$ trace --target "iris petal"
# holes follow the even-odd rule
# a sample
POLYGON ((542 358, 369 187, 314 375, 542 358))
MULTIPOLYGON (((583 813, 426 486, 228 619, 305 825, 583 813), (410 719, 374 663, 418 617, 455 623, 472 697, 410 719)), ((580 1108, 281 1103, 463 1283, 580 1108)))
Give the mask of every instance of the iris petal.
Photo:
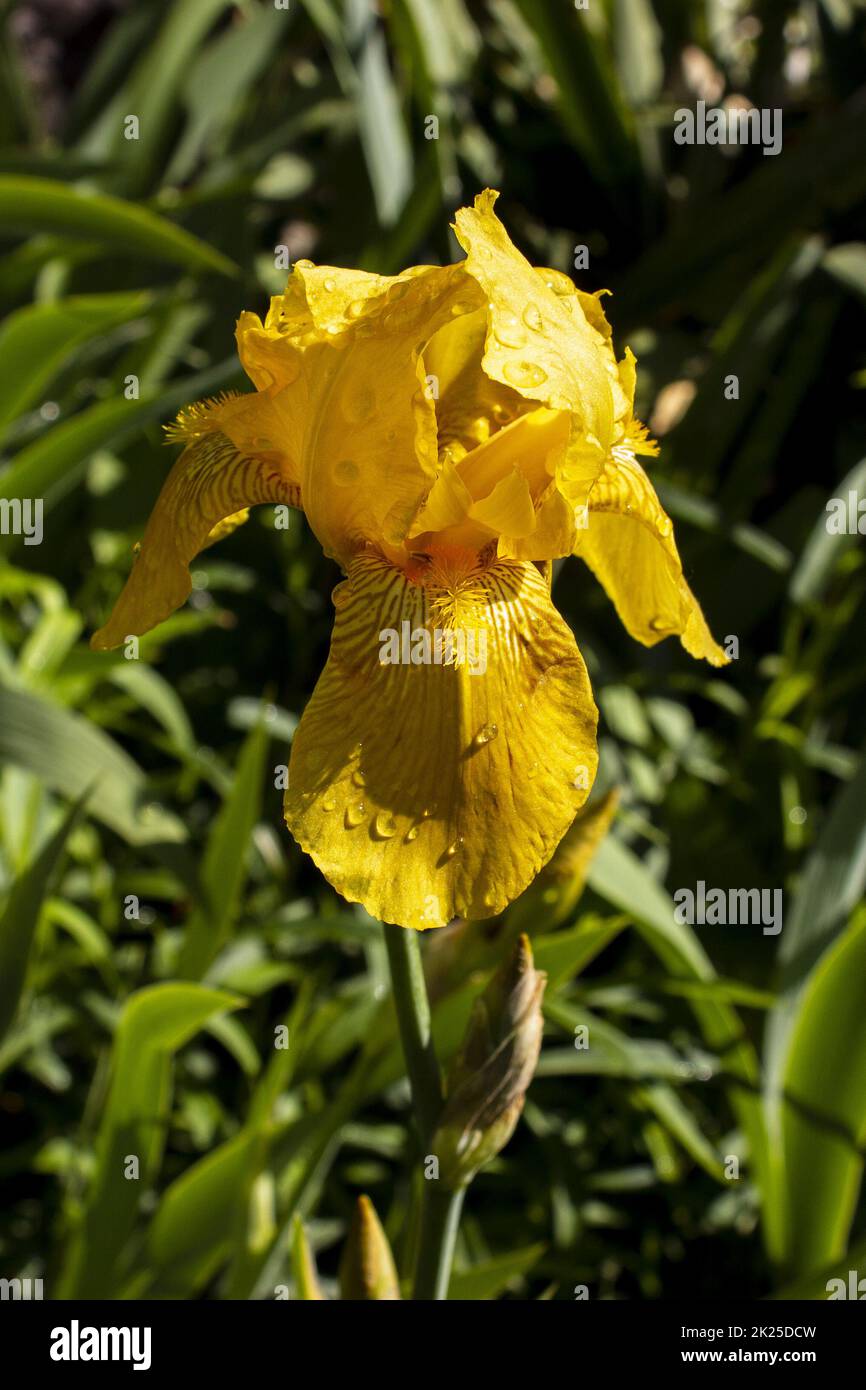
POLYGON ((596 713, 586 671, 572 634, 551 603, 546 582, 532 564, 499 561, 446 582, 416 583, 374 554, 359 555, 334 595, 337 613, 329 660, 294 737, 285 813, 290 830, 336 889, 380 919, 421 929, 441 925, 457 915, 481 919, 501 910, 529 884, 553 851, 591 788, 596 766, 596 713), (485 670, 465 664, 381 664, 381 635, 390 629, 412 651, 413 634, 455 617, 463 628, 485 633, 485 670))
POLYGON ((284 455, 276 447, 273 424, 257 396, 241 396, 180 416, 177 432, 191 440, 171 470, 151 514, 132 571, 106 625, 93 635, 90 645, 96 650, 108 650, 121 644, 128 635, 144 633, 160 623, 185 601, 191 590, 190 563, 203 548, 221 538, 246 519, 248 506, 267 502, 301 506, 300 489, 284 455), (270 436, 261 433, 270 427, 270 436))
POLYGON ((687 653, 717 666, 727 664, 727 657, 712 637, 697 600, 685 580, 671 524, 643 468, 632 455, 622 454, 610 460, 590 496, 587 528, 581 533, 574 551, 590 566, 613 602, 625 627, 635 639, 650 647, 670 635, 678 636, 687 653))

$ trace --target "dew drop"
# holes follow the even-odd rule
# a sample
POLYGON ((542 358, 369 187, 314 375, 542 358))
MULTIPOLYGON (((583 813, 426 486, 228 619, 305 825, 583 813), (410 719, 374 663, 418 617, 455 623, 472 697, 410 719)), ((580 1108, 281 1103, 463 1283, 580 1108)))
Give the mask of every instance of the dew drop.
POLYGON ((359 469, 357 464, 353 460, 345 459, 336 463, 334 467, 334 477, 337 484, 341 486, 349 486, 356 482, 359 476, 359 469))
POLYGON ((463 845, 463 836, 458 836, 448 847, 445 852, 445 858, 449 860, 455 857, 463 845))
POLYGON ((392 838, 396 834, 397 828, 396 822, 393 816, 390 812, 380 811, 375 816, 373 827, 374 833, 377 838, 384 839, 392 838))
POLYGON ((347 806, 344 819, 346 828, 355 828, 360 825, 364 817, 366 809, 364 802, 355 802, 347 806))
POLYGON ((535 387, 543 383, 547 378, 547 373, 537 364, 524 360, 508 361, 504 367, 504 374, 508 382, 513 386, 525 389, 535 387))
POLYGON ((539 769, 539 765, 537 761, 534 761, 527 770, 527 775, 528 779, 533 779, 537 776, 539 769))
POLYGON ((476 733, 472 741, 474 747, 482 747, 495 739, 498 734, 498 726, 494 723, 487 723, 476 733))
POLYGON ((496 339, 504 346, 510 348, 520 348, 526 343, 526 336, 516 315, 506 314, 501 317, 496 324, 494 331, 496 339))
POLYGON ((363 423, 374 414, 376 407, 376 399, 372 388, 368 386, 362 386, 347 395, 341 402, 343 412, 347 420, 353 424, 363 423))
POLYGON ((326 812, 334 811, 336 803, 333 797, 328 796, 322 801, 322 809, 326 812))
POLYGON ((357 786, 363 788, 366 784, 366 776, 359 770, 355 770, 352 774, 352 782, 357 786))
POLYGON ((533 331, 540 331, 542 327, 542 318, 539 309, 535 304, 530 302, 524 309, 522 316, 524 324, 533 331))
POLYGON ((554 270, 549 270, 545 273, 544 280, 547 287, 560 297, 569 297, 575 293, 574 283, 564 273, 554 270))
POLYGON ((336 287, 336 282, 331 278, 326 278, 323 283, 323 288, 329 293, 333 292, 336 287))
POLYGON ((420 827, 417 825, 413 825, 407 832, 405 839, 406 842, 411 842, 418 838, 420 827))
POLYGON ((364 312, 366 306, 364 301, 359 299, 351 302, 348 306, 346 312, 348 317, 354 320, 359 318, 364 312))
POLYGON ((662 617, 655 617, 650 620, 649 626, 653 631, 658 632, 669 631, 669 625, 662 617))

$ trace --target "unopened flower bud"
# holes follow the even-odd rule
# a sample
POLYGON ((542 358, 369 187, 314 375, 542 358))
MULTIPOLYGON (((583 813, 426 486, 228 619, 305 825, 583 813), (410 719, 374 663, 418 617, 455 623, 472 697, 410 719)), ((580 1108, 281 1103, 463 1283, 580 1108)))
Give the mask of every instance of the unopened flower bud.
POLYGON ((465 1186, 482 1166, 502 1150, 514 1131, 537 1063, 543 1028, 541 1003, 547 976, 535 970, 529 939, 522 934, 507 965, 497 972, 475 1004, 461 1049, 451 1067, 446 1084, 447 1100, 431 1146, 439 1159, 439 1177, 449 1189, 465 1186))
POLYGON ((395 1301, 401 1298, 397 1273, 389 1243, 369 1197, 362 1195, 358 1199, 348 1238, 341 1257, 339 1272, 340 1291, 342 1300, 366 1300, 395 1301))
POLYGON ((291 1262, 298 1299, 306 1301, 324 1301, 324 1295, 319 1284, 315 1260, 300 1217, 296 1217, 292 1230, 291 1247, 291 1262))

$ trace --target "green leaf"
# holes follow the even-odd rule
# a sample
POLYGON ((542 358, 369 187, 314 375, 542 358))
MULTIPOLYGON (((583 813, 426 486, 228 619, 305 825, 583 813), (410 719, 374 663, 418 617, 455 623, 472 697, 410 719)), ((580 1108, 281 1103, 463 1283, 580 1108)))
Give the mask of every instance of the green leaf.
MULTIPOLYGON (((650 947, 675 978, 708 982, 715 979, 715 973, 705 952, 691 928, 675 921, 673 901, 637 858, 623 843, 609 835, 599 848, 589 872, 588 883, 603 898, 631 916, 650 947)), ((757 1093, 760 1073, 756 1055, 734 1007, 720 999, 699 995, 688 1001, 708 1043, 725 1061, 730 1080, 729 1100, 747 1137, 758 1184, 763 1187, 769 1180, 767 1173, 769 1158, 763 1109, 757 1093)))
POLYGON ((215 144, 216 137, 236 118, 244 99, 257 82, 286 32, 293 17, 293 10, 278 9, 272 5, 237 15, 238 21, 198 52, 186 67, 181 84, 182 97, 188 113, 187 124, 166 172, 168 183, 182 182, 188 179, 203 151, 215 144))
POLYGON ((141 314, 151 302, 151 297, 145 293, 77 296, 54 302, 31 305, 12 313, 0 328, 0 433, 29 407, 43 399, 46 388, 64 363, 79 345, 141 314))
POLYGON ((357 100, 361 139, 380 224, 388 227, 396 221, 412 189, 412 154, 388 60, 388 51, 383 32, 376 22, 376 12, 370 0, 348 0, 346 11, 348 43, 357 64, 357 100))
POLYGON ((858 920, 827 952, 811 974, 797 1012, 782 1083, 784 1101, 782 1114, 784 1243, 781 1253, 783 1265, 793 1275, 809 1274, 844 1256, 862 1179, 866 1133, 866 912, 861 912, 858 920))
POLYGON ((209 1282, 229 1253, 233 1232, 254 1174, 259 1146, 257 1135, 244 1131, 192 1165, 166 1189, 148 1233, 147 1256, 153 1266, 159 1294, 163 1296, 187 1296, 209 1282))
MULTIPOLYGON (((7 498, 42 498, 47 509, 76 486, 92 454, 99 449, 116 446, 136 430, 147 424, 164 420, 180 407, 235 381, 239 370, 235 357, 159 392, 143 395, 138 401, 122 398, 99 402, 58 424, 20 452, 1 476, 3 496, 7 498)), ((17 537, 0 535, 0 554, 16 545, 17 537)))
POLYGON ((823 268, 842 285, 851 291, 861 299, 866 300, 866 242, 853 242, 836 246, 827 251, 823 259, 823 268))
POLYGON ((549 992, 578 975, 620 934, 627 924, 628 918, 584 921, 574 929, 554 933, 549 936, 537 937, 533 940, 533 952, 536 968, 547 973, 549 992))
POLYGON ((0 226, 4 231, 24 234, 57 233, 100 243, 124 255, 136 254, 201 272, 209 271, 231 276, 236 273, 236 267, 229 259, 199 239, 147 208, 113 197, 71 188, 59 181, 31 177, 0 174, 0 226))
MULTIPOLYGON (((828 529, 829 514, 825 506, 819 515, 790 580, 789 592, 793 602, 802 604, 820 602, 837 569, 841 557, 858 542, 858 532, 850 533, 847 528, 841 534, 831 533, 828 529)), ((854 491, 859 498, 866 490, 866 457, 849 471, 833 490, 831 497, 841 499, 847 508, 849 492, 854 491)))
POLYGON ((24 984, 35 927, 55 869, 81 806, 80 800, 70 809, 59 828, 13 884, 3 913, 0 917, 0 1040, 4 1036, 15 1015, 24 984))
MULTIPOLYGON (((776 1005, 769 1015, 765 1043, 765 1102, 773 1157, 766 1211, 769 1246, 777 1260, 785 1260, 798 1237, 793 1229, 791 1206, 786 1194, 786 1151, 782 1143, 782 1132, 798 1123, 787 1102, 788 1079, 794 1062, 791 1049, 797 1044, 802 1052, 803 1016, 815 1017, 815 1005, 809 1002, 826 975, 829 960, 837 960, 851 915, 866 893, 866 759, 852 779, 838 793, 832 809, 804 868, 792 911, 782 933, 779 954, 781 977, 776 1005)), ((834 1093, 838 1088, 840 1106, 845 1106, 846 1089, 842 1073, 832 1073, 834 1093)), ((816 1055, 836 1045, 834 1029, 825 1040, 813 1038, 816 1055)), ((862 1044, 863 1020, 848 1039, 855 1055, 862 1044)), ((845 1006, 847 984, 839 978, 840 1012, 845 1006)), ((827 1000, 825 984, 820 985, 820 998, 827 1000)))
POLYGON ((146 987, 129 997, 118 1021, 112 1053, 109 1086, 96 1143, 96 1169, 79 1226, 73 1234, 58 1296, 62 1298, 109 1298, 116 1294, 121 1254, 135 1224, 141 1193, 154 1183, 158 1175, 171 1106, 173 1055, 214 1015, 241 1006, 237 997, 193 984, 171 983, 146 987), (138 1179, 126 1176, 133 1158, 138 1162, 138 1179))
POLYGON ((188 924, 177 973, 187 978, 200 978, 226 941, 236 911, 245 874, 245 867, 251 836, 260 814, 265 753, 268 745, 268 735, 265 723, 260 723, 248 736, 243 747, 232 787, 211 832, 203 863, 202 878, 210 909, 196 909, 188 924))
POLYGON ((53 705, 30 692, 0 685, 0 759, 25 768, 53 789, 71 798, 79 798, 92 789, 90 813, 133 845, 162 844, 173 841, 177 846, 187 838, 182 822, 168 812, 152 805, 145 809, 148 793, 146 776, 130 756, 88 719, 53 705))
MULTIPOLYGON (((230 0, 184 0, 184 4, 170 6, 157 33, 126 82, 102 112, 96 128, 82 143, 82 151, 113 158, 120 168, 119 181, 124 193, 137 194, 149 189, 158 175, 161 159, 179 103, 184 79, 206 36, 216 20, 230 5, 230 0), (128 141, 124 127, 125 117, 130 114, 138 117, 138 139, 128 141)), ((231 264, 214 252, 225 268, 231 264)))
POLYGON ((494 1299, 516 1279, 529 1272, 538 1262, 545 1253, 546 1247, 540 1243, 482 1261, 467 1269, 455 1270, 451 1276, 447 1299, 472 1301, 494 1299))

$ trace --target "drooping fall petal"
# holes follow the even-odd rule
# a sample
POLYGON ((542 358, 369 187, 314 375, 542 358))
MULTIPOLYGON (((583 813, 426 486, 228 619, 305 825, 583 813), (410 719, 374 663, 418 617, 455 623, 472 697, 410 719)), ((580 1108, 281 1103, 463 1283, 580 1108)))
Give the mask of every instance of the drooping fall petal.
POLYGON ((107 650, 120 645, 129 634, 142 634, 164 620, 185 601, 191 590, 190 563, 198 553, 243 522, 248 506, 266 502, 300 506, 300 489, 280 444, 274 421, 255 396, 240 396, 182 413, 176 428, 176 437, 190 440, 171 470, 148 522, 132 571, 107 623, 90 640, 95 650, 107 650))
POLYGON ((592 786, 597 760, 595 738, 596 712, 585 667, 570 630, 552 606, 546 582, 533 564, 505 561, 462 574, 433 573, 418 583, 374 555, 361 555, 334 596, 337 613, 329 660, 294 737, 285 807, 288 827, 336 889, 380 919, 418 928, 443 925, 457 915, 480 919, 501 910, 525 887, 551 855, 592 786), (387 630, 421 649, 423 642, 411 634, 449 627, 476 635, 475 650, 463 664, 381 664, 380 651, 387 630))
POLYGON ((579 533, 575 551, 590 566, 611 599, 624 626, 635 639, 650 647, 669 636, 678 636, 687 653, 719 667, 727 662, 726 654, 713 639, 696 598, 686 582, 670 522, 643 468, 634 457, 621 455, 610 460, 590 496, 587 528, 579 533))

